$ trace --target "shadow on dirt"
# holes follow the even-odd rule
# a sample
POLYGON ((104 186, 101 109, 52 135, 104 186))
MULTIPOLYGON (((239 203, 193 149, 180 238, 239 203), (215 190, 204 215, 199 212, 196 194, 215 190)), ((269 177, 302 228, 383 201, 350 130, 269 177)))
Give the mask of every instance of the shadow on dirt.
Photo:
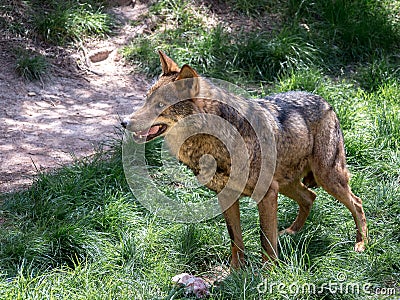
POLYGON ((117 33, 106 40, 92 41, 78 49, 67 49, 56 47, 46 47, 41 43, 33 45, 33 41, 26 38, 11 36, 6 32, 0 34, 1 45, 0 50, 0 167, 0 192, 10 192, 31 183, 32 176, 37 173, 37 169, 46 169, 72 162, 75 158, 93 154, 96 144, 108 139, 118 138, 119 126, 122 117, 132 112, 134 108, 140 105, 149 83, 142 75, 132 74, 132 68, 125 65, 118 52, 118 48, 135 36, 137 28, 130 26, 130 21, 146 11, 147 7, 143 5, 131 6, 110 7, 121 22, 117 33), (50 57, 50 74, 45 76, 42 81, 28 82, 16 74, 15 69, 16 55, 15 50, 19 47, 36 50, 50 57), (91 52, 97 60, 89 61, 91 52), (103 48, 108 53, 99 59, 99 54, 104 53, 103 48))

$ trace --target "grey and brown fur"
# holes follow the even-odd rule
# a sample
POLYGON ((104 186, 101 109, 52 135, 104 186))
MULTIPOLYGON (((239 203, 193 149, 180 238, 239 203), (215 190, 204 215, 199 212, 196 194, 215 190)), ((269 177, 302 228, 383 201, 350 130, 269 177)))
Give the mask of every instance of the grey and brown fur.
MULTIPOLYGON (((233 204, 223 212, 231 240, 232 257, 230 267, 237 268, 244 263, 244 247, 240 223, 239 200, 240 196, 251 196, 260 173, 261 150, 254 130, 247 120, 250 115, 254 118, 265 118, 273 132, 277 157, 271 185, 265 187, 265 194, 258 203, 258 209, 261 229, 260 234, 263 251, 262 256, 264 261, 273 260, 278 256, 277 241, 278 236, 277 227, 278 192, 298 202, 299 212, 292 225, 282 232, 292 234, 303 228, 317 194, 308 188, 320 186, 349 209, 357 227, 355 250, 360 252, 364 250, 367 239, 367 225, 361 199, 353 194, 349 185, 349 172, 346 166, 346 162, 343 138, 338 119, 331 106, 322 97, 304 92, 291 92, 278 94, 264 99, 242 101, 238 104, 245 116, 222 102, 205 99, 193 98, 164 108, 160 97, 152 96, 160 88, 170 83, 189 78, 195 78, 199 75, 187 64, 181 68, 170 58, 160 51, 162 74, 157 82, 149 91, 144 106, 132 114, 122 125, 144 142, 160 136, 165 136, 178 121, 197 113, 213 114, 225 119, 236 127, 245 142, 249 157, 250 174, 243 190, 237 198, 231 199, 233 204), (158 117, 154 123, 148 124, 154 117, 158 117)), ((197 175, 201 170, 200 161, 204 154, 210 154, 216 161, 214 177, 205 185, 218 193, 224 188, 230 175, 231 158, 224 144, 212 135, 201 134, 190 137, 179 149, 171 151, 197 175)), ((193 87, 182 84, 180 88, 189 90, 193 87)), ((173 141, 166 141, 173 149, 173 141)))

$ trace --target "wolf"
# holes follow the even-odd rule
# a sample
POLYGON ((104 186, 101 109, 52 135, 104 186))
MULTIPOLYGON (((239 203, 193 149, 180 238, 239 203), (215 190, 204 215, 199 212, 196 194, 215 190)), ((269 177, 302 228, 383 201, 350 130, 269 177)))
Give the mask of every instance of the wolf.
MULTIPOLYGON (((367 223, 362 204, 362 200, 353 193, 349 185, 349 172, 346 165, 344 142, 338 118, 330 104, 321 97, 310 93, 295 91, 277 94, 260 99, 234 99, 235 105, 231 106, 226 102, 201 96, 198 92, 198 83, 186 80, 202 78, 193 68, 186 64, 181 67, 163 52, 159 50, 162 72, 157 82, 148 90, 144 105, 133 113, 120 124, 131 133, 137 142, 144 143, 160 137, 164 137, 173 154, 198 176, 202 171, 202 159, 206 154, 213 158, 213 173, 204 184, 217 193, 230 238, 232 254, 230 264, 233 269, 239 268, 245 263, 244 254, 244 246, 240 222, 239 198, 254 195, 258 179, 263 175, 261 166, 263 157, 268 154, 263 153, 256 132, 271 132, 276 161, 269 180, 263 188, 264 192, 257 202, 260 225, 260 234, 263 262, 268 263, 276 261, 278 254, 278 225, 277 220, 278 192, 296 201, 299 207, 298 214, 291 226, 279 233, 294 234, 304 226, 317 194, 310 188, 321 187, 331 195, 345 205, 352 215, 356 226, 356 236, 355 251, 363 252, 367 241, 367 223), (210 132, 190 135, 179 145, 179 149, 174 149, 174 140, 168 135, 181 120, 199 114, 217 116, 231 123, 242 138, 247 153, 246 161, 249 172, 246 181, 237 183, 243 185, 239 191, 234 185, 229 188, 235 192, 220 197, 232 174, 232 154, 224 143, 210 132), (179 93, 183 93, 185 100, 167 103, 179 93), (156 93, 172 84, 176 84, 164 93, 156 93)), ((175 138, 190 129, 188 123, 175 132, 175 138)), ((213 89, 212 83, 208 83, 207 90, 213 89)), ((235 146, 236 141, 231 137, 231 141, 235 146)))

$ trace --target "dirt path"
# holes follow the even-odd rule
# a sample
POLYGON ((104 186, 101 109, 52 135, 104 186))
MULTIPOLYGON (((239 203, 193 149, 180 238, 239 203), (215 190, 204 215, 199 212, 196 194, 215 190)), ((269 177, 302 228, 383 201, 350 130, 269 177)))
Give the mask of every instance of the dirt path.
MULTIPOLYGON (((117 49, 126 44, 143 26, 131 27, 128 21, 134 19, 147 9, 144 5, 114 7, 113 12, 118 15, 124 25, 118 34, 105 41, 95 42, 85 46, 84 57, 88 70, 79 74, 60 67, 54 67, 51 75, 41 83, 25 82, 14 73, 13 55, 7 51, 13 47, 7 47, 7 41, 0 46, 0 193, 14 191, 29 185, 37 172, 36 168, 49 169, 72 162, 74 158, 92 154, 98 142, 118 137, 120 118, 129 113, 142 102, 148 83, 138 75, 132 74, 132 70, 120 60, 117 49)), ((79 56, 77 51, 75 58, 79 56)))

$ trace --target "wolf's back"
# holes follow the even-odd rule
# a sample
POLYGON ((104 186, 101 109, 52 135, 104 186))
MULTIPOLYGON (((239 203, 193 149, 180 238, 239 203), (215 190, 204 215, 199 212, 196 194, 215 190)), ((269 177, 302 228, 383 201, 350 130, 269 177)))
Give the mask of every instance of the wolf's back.
POLYGON ((300 116, 309 126, 316 122, 320 121, 326 114, 328 112, 333 110, 330 104, 322 97, 310 93, 297 91, 281 93, 265 97, 260 104, 266 101, 266 105, 271 112, 276 118, 278 122, 281 126, 286 126, 293 121, 293 117, 300 116))

